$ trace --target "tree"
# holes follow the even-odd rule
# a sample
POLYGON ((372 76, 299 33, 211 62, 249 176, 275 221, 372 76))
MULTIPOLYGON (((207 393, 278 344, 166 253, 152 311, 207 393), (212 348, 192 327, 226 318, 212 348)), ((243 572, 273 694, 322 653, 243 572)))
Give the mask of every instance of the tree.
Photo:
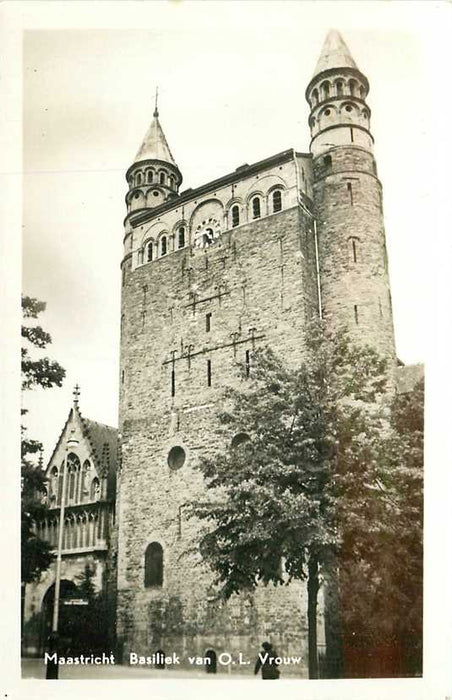
POLYGON ((108 642, 107 624, 108 614, 106 594, 102 591, 97 592, 94 581, 95 575, 95 569, 87 563, 82 573, 78 577, 78 591, 81 598, 87 604, 78 608, 77 616, 72 620, 71 639, 72 653, 77 654, 89 654, 107 650, 108 642))
POLYGON ((218 414, 218 445, 199 464, 207 489, 213 496, 212 502, 195 504, 191 513, 206 523, 200 545, 202 556, 216 574, 221 593, 226 598, 242 590, 255 588, 260 582, 278 585, 294 579, 308 579, 309 677, 318 676, 316 631, 317 593, 321 582, 328 586, 327 660, 331 677, 342 676, 341 655, 340 569, 350 581, 357 566, 370 568, 368 547, 389 538, 400 503, 394 501, 394 493, 400 485, 390 474, 394 466, 389 458, 389 408, 385 396, 388 375, 386 361, 370 348, 352 346, 344 332, 328 336, 321 325, 314 324, 309 333, 309 361, 296 368, 288 367, 270 350, 257 351, 254 356, 252 377, 239 388, 230 388, 225 395, 226 408, 218 414), (285 575, 280 566, 283 559, 285 575))
MULTIPOLYGON (((45 478, 42 469, 34 462, 32 456, 43 450, 41 443, 26 436, 26 428, 22 425, 21 450, 21 568, 22 592, 22 617, 26 583, 38 580, 42 571, 48 568, 52 560, 51 547, 36 535, 35 526, 44 513, 47 507, 44 502, 45 486, 45 478)), ((38 325, 23 324, 22 329, 22 337, 26 343, 21 350, 22 387, 23 391, 39 387, 46 389, 61 385, 66 372, 57 362, 45 357, 31 357, 30 346, 43 351, 51 342, 51 336, 38 325)), ((46 304, 34 298, 22 296, 22 309, 24 319, 35 319, 46 309, 46 304)), ((25 415, 28 411, 22 407, 21 414, 25 415)))

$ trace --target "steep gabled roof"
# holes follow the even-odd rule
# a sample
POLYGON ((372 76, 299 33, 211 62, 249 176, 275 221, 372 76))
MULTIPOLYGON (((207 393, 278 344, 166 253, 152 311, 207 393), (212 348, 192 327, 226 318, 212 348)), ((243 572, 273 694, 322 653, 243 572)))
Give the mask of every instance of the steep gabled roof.
POLYGON ((91 450, 92 460, 98 474, 107 476, 107 498, 113 498, 115 493, 117 462, 117 429, 113 427, 93 421, 82 416, 77 403, 76 402, 70 410, 67 418, 48 463, 46 472, 52 464, 71 420, 75 417, 78 418, 83 436, 87 440, 91 450))

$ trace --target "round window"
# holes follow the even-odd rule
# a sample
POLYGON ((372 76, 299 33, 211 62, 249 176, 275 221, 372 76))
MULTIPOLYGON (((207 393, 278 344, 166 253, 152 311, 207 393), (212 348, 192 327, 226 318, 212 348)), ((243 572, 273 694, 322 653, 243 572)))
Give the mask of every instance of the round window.
POLYGON ((159 192, 157 191, 153 191, 153 196, 157 197, 158 195, 159 197, 159 192))
POLYGON ((352 107, 349 105, 348 104, 345 108, 347 112, 351 112, 352 111, 352 107))
POLYGON ((247 434, 243 432, 236 434, 233 438, 231 442, 231 447, 234 449, 241 445, 242 445, 250 441, 250 436, 247 434))
POLYGON ((140 197, 140 192, 135 192, 134 196, 136 199, 140 197))
POLYGON ((324 112, 325 117, 326 116, 329 116, 331 114, 331 110, 330 109, 326 109, 324 112))
POLYGON ((186 460, 186 455, 185 451, 182 447, 178 446, 173 446, 168 455, 167 461, 169 466, 172 470, 177 470, 181 468, 184 464, 186 460))

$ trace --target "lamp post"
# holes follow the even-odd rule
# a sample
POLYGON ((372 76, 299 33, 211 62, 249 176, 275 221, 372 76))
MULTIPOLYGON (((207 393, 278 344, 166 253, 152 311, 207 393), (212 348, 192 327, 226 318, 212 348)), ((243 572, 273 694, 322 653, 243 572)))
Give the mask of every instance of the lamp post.
POLYGON ((65 452, 65 457, 63 465, 63 471, 59 523, 56 567, 53 618, 52 621, 52 629, 50 637, 50 654, 56 653, 56 661, 47 661, 46 672, 46 679, 58 679, 58 672, 59 668, 58 663, 59 639, 58 633, 60 590, 62 556, 64 529, 64 521, 67 474, 68 458, 69 449, 78 447, 79 441, 72 436, 66 441, 65 452))

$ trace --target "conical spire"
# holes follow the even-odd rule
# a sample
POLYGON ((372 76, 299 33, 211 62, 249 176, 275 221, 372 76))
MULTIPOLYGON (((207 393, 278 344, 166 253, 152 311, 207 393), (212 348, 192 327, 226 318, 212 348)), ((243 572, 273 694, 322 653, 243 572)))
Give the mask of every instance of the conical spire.
POLYGON ((347 46, 340 33, 335 30, 330 30, 327 35, 318 61, 313 75, 315 76, 324 71, 334 68, 341 68, 345 67, 357 69, 357 66, 347 46))
POLYGON ((142 144, 134 160, 134 163, 145 160, 159 160, 174 165, 177 169, 177 165, 171 153, 165 136, 159 121, 159 116, 157 104, 157 93, 156 91, 155 107, 151 124, 145 136, 142 144))

